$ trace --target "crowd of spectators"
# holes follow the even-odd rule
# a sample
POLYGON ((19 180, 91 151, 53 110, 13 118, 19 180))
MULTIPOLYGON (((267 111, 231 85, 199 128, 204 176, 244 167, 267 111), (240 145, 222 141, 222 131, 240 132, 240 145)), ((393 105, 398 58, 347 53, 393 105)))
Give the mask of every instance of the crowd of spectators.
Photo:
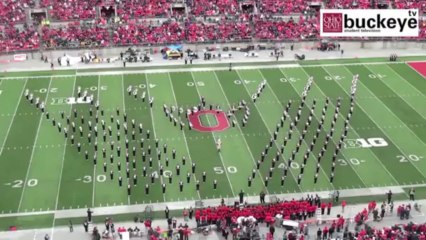
POLYGON ((171 43, 180 42, 185 40, 185 31, 181 24, 177 22, 170 21, 166 21, 161 24, 157 25, 157 24, 154 25, 149 22, 135 23, 130 23, 118 26, 113 33, 113 43, 116 45, 126 46, 127 45, 144 44, 142 43, 150 44, 154 44, 171 43))
POLYGON ((255 38, 263 40, 277 40, 294 39, 294 40, 303 39, 301 40, 308 39, 317 38, 319 35, 319 22, 318 18, 310 18, 308 19, 301 15, 297 22, 292 19, 287 21, 279 20, 281 21, 273 20, 269 20, 259 19, 255 20, 255 38))
POLYGON ((328 0, 327 3, 327 8, 344 9, 364 9, 371 8, 371 1, 369 0, 328 0))
POLYGON ((233 15, 238 14, 236 13, 240 12, 240 8, 237 0, 212 0, 214 1, 208 0, 193 0, 188 4, 191 8, 191 10, 190 14, 196 16, 213 16, 222 14, 233 15))
POLYGON ((126 20, 134 18, 138 19, 139 18, 165 17, 169 17, 171 12, 171 0, 118 0, 117 15, 122 19, 126 20))
POLYGON ((35 28, 25 26, 21 29, 16 28, 7 26, 0 31, 0 52, 5 52, 23 50, 32 50, 40 48, 40 38, 38 33, 35 28))
POLYGON ((79 0, 40 0, 40 6, 48 9, 49 14, 51 15, 52 19, 61 21, 80 20, 94 19, 96 16, 96 6, 100 4, 103 1, 95 0, 87 0, 83 1, 79 0))
MULTIPOLYGON (((47 8, 49 13, 48 18, 58 21, 69 21, 61 26, 43 26, 39 31, 31 27, 14 26, 15 24, 25 22, 25 8, 36 6, 35 0, 6 0, 0 2, 0 22, 4 23, 0 28, 0 52, 38 49, 39 47, 50 48, 62 48, 119 46, 150 44, 180 43, 241 41, 253 39, 264 41, 300 40, 319 39, 319 20, 317 12, 305 11, 309 8, 307 0, 284 1, 276 0, 263 0, 247 1, 246 3, 255 5, 259 9, 255 13, 243 11, 238 0, 189 0, 185 2, 189 7, 189 17, 182 16, 186 11, 176 11, 178 21, 171 18, 173 0, 117 0, 113 2, 104 0, 88 0, 84 1, 74 0, 40 0, 36 7, 47 8), (117 6, 116 11, 120 21, 111 25, 106 23, 115 22, 106 16, 97 18, 97 8, 112 5, 117 6), (193 16, 216 16, 214 20, 201 21, 193 16), (91 20, 93 24, 81 23, 75 20, 91 20), (295 13, 292 17, 278 17, 282 14, 286 15, 295 13), (158 17, 164 17, 161 21, 158 17)), ((326 0, 325 5, 329 8, 370 8, 370 0, 326 0)), ((413 1, 407 0, 395 0, 392 4, 397 8, 419 8, 426 11, 426 0, 413 1)), ((421 22, 420 35, 417 39, 426 39, 426 22, 421 22)))
POLYGON ((218 221, 225 222, 229 225, 237 222, 238 217, 247 217, 252 216, 260 222, 266 222, 268 225, 274 223, 275 218, 278 214, 282 216, 282 219, 301 220, 306 220, 306 219, 314 216, 317 206, 314 202, 305 200, 294 200, 290 201, 284 201, 273 204, 248 206, 241 208, 237 206, 227 206, 223 205, 218 207, 214 207, 195 210, 195 218, 198 225, 205 223, 212 224, 216 224, 218 221))
POLYGON ((45 48, 57 48, 74 46, 75 47, 105 47, 110 45, 109 40, 108 42, 109 36, 108 29, 102 26, 98 26, 97 24, 91 25, 82 25, 78 22, 74 23, 69 23, 68 26, 64 26, 56 28, 54 27, 48 27, 46 26, 42 28, 42 40, 45 48))
POLYGON ((305 10, 309 9, 308 3, 315 2, 319 2, 321 1, 309 0, 296 0, 292 1, 272 0, 260 0, 259 7, 260 12, 267 14, 278 14, 287 15, 295 13, 300 13, 304 11, 305 10))
POLYGON ((3 0, 1 1, 0 2, 0 25, 3 24, 10 24, 21 23, 25 22, 25 8, 32 7, 35 5, 34 0, 3 0))

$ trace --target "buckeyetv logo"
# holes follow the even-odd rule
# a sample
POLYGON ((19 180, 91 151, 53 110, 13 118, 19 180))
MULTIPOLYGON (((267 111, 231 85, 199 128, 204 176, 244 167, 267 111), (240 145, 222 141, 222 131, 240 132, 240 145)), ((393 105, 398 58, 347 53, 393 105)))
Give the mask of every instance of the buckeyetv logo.
POLYGON ((322 9, 320 12, 320 36, 325 37, 418 37, 419 31, 419 13, 418 9, 378 10, 380 9, 341 9, 322 9))

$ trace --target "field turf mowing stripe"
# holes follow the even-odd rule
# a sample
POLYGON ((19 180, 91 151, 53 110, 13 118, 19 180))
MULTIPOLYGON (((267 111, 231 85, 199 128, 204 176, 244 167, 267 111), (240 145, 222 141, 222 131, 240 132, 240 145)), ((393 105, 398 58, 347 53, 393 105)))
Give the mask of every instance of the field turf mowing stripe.
MULTIPOLYGON (((377 102, 367 98, 368 99, 357 99, 351 122, 351 126, 356 129, 360 136, 365 139, 372 138, 383 138, 388 142, 389 146, 385 147, 374 147, 370 148, 388 170, 400 184, 406 184, 417 180, 423 176, 411 165, 403 165, 395 164, 396 156, 401 154, 394 142, 390 141, 381 126, 389 125, 389 124, 393 125, 395 122, 387 122, 387 118, 383 115, 381 107, 377 105, 377 102)), ((354 73, 350 72, 346 68, 336 67, 327 67, 327 72, 324 68, 313 69, 309 72, 312 69, 305 69, 308 73, 317 74, 318 82, 323 82, 327 86, 322 88, 324 92, 328 92, 330 94, 348 97, 352 78, 354 73), (338 75, 347 80, 327 81, 324 76, 334 76, 338 75)), ((366 96, 368 91, 364 85, 358 84, 357 96, 366 96)), ((365 76, 360 73, 360 79, 365 79, 365 76)), ((372 171, 371 174, 376 174, 376 171, 372 171)))
POLYGON ((426 79, 421 75, 409 66, 406 64, 400 64, 396 65, 390 64, 388 66, 397 73, 401 76, 403 76, 407 83, 411 84, 413 86, 419 91, 426 95, 426 79))
POLYGON ((366 66, 371 72, 376 73, 376 76, 380 75, 384 77, 378 77, 382 82, 384 84, 388 86, 394 92, 396 97, 400 97, 403 100, 409 105, 425 119, 426 115, 426 107, 423 105, 426 100, 426 96, 415 88, 415 87, 410 84, 400 75, 387 65, 383 64, 382 65, 366 66), (387 75, 386 73, 391 73, 387 75))
POLYGON ((21 94, 24 90, 25 85, 27 80, 23 80, 9 81, 3 80, 0 84, 0 102, 7 102, 10 104, 3 104, 1 109, 0 116, 0 156, 4 149, 3 149, 16 113, 22 94, 21 94))
MULTIPOLYGON (((114 115, 115 119, 119 119, 122 123, 122 117, 116 115, 115 110, 118 106, 123 114, 123 99, 121 91, 121 75, 105 76, 100 75, 98 81, 97 90, 92 93, 99 102, 100 108, 107 109, 103 118, 99 112, 98 115, 100 118, 98 125, 94 121, 93 123, 98 129, 98 135, 97 139, 99 147, 98 150, 98 158, 95 175, 92 179, 94 183, 94 197, 93 195, 94 206, 111 206, 115 205, 128 204, 127 190, 127 183, 125 173, 123 176, 123 187, 120 188, 118 182, 118 178, 120 174, 117 168, 117 163, 121 161, 122 166, 125 166, 125 161, 117 157, 115 150, 118 145, 123 149, 123 145, 116 141, 116 125, 115 120, 112 124, 109 116, 114 115), (107 136, 105 143, 103 140, 103 132, 101 121, 105 121, 106 130, 105 132, 107 136), (112 126, 113 132, 111 139, 108 134, 108 126, 112 126), (115 142, 115 148, 111 152, 110 145, 111 140, 115 142), (110 179, 110 171, 113 171, 113 180, 110 179), (114 157, 112 164, 110 158, 111 153, 114 157), (107 166, 105 173, 104 169, 104 162, 107 166), (105 159, 103 156, 103 149, 105 149, 105 159)), ((95 115, 96 113, 96 108, 92 107, 95 115)), ((124 132, 121 132, 121 136, 124 138, 124 132)))
MULTIPOLYGON (((214 169, 218 167, 225 169, 216 148, 214 137, 211 133, 207 135, 204 133, 196 131, 194 130, 187 130, 186 133, 188 145, 191 152, 192 159, 199 165, 203 164, 207 170, 206 172, 207 178, 205 183, 201 183, 201 189, 208 192, 199 191, 203 196, 207 195, 213 198, 232 196, 235 194, 232 190, 231 183, 227 177, 217 176, 214 169), (217 179, 217 189, 213 191, 213 181, 217 179)), ((170 73, 171 82, 172 82, 177 104, 185 109, 196 106, 200 103, 200 99, 197 90, 194 86, 187 86, 192 84, 193 80, 190 72, 183 72, 181 73, 170 73)))
MULTIPOLYGON (((23 99, 19 104, 17 114, 14 119, 5 145, 5 149, 0 157, 0 174, 3 179, 0 191, 6 193, 0 200, 0 209, 7 211, 15 211, 19 208, 20 199, 25 181, 27 171, 31 158, 33 150, 36 146, 36 137, 38 132, 38 128, 41 118, 41 110, 36 110, 35 106, 30 104, 27 100, 23 99), (19 113, 28 113, 27 117, 19 113), (25 133, 26 137, 22 137, 22 133, 25 133), (6 183, 10 183, 13 185, 3 185, 6 183)), ((45 101, 46 93, 34 92, 40 89, 48 88, 51 79, 43 78, 32 81, 28 81, 25 87, 35 93, 35 97, 40 97, 40 101, 45 101)), ((19 97, 22 98, 24 94, 20 93, 19 97)))
MULTIPOLYGON (((126 90, 129 86, 147 85, 146 80, 146 74, 133 74, 131 75, 125 75, 124 78, 123 92, 126 105, 126 111, 128 116, 129 134, 129 140, 131 140, 131 119, 135 119, 136 124, 143 123, 143 132, 141 135, 137 129, 136 132, 136 138, 140 140, 144 138, 144 150, 146 153, 146 158, 145 162, 142 161, 141 152, 139 152, 137 161, 138 167, 138 180, 143 180, 139 182, 137 188, 132 188, 133 192, 130 198, 132 203, 151 202, 163 201, 164 197, 162 193, 161 184, 162 179, 159 173, 159 167, 155 143, 156 134, 154 129, 148 102, 149 97, 151 97, 146 89, 140 89, 146 92, 145 102, 142 102, 141 98, 136 99, 132 96, 129 96, 126 90), (143 165, 147 170, 147 176, 143 179, 142 172, 143 165), (145 184, 149 183, 149 194, 145 194, 145 184), (151 175, 155 173, 156 176, 153 183, 151 183, 151 175), (149 166, 149 159, 152 158, 152 167, 149 166), (151 154, 148 154, 148 149, 149 145, 151 149, 151 154), (148 139, 148 129, 150 133, 148 139)), ((135 141, 134 146, 140 149, 140 148, 135 141)))
MULTIPOLYGON (((248 177, 252 175, 252 170, 256 168, 253 157, 250 152, 239 126, 233 128, 231 122, 234 118, 228 120, 231 127, 223 131, 214 133, 216 139, 220 138, 223 144, 222 145, 221 152, 225 168, 222 172, 227 172, 230 179, 236 192, 243 190, 246 194, 255 195, 259 194, 264 189, 264 185, 262 180, 262 176, 257 175, 252 181, 251 187, 248 187, 248 177)), ((226 112, 230 109, 230 105, 214 72, 210 71, 208 72, 193 72, 194 83, 198 90, 200 96, 206 97, 207 105, 220 106, 223 111, 226 112)), ((211 122, 210 120, 210 125, 215 125, 211 122)))
MULTIPOLYGON (((417 112, 402 99, 399 97, 395 98, 381 98, 380 100, 389 110, 391 112, 397 116, 408 128, 412 130, 414 134, 418 136, 420 140, 424 143, 426 143, 426 128, 417 128, 413 125, 417 124, 421 124, 425 122, 425 119, 417 112)), ((363 76, 366 80, 361 80, 361 84, 364 84, 371 92, 377 96, 385 95, 390 96, 396 93, 386 85, 380 80, 376 81, 368 79, 368 75, 373 73, 364 66, 348 66, 348 68, 352 73, 356 72, 365 73, 363 76)))
MULTIPOLYGON (((336 163, 336 173, 337 173, 335 185, 345 185, 349 186, 358 185, 360 181, 366 185, 366 187, 376 186, 393 185, 397 184, 390 174, 380 171, 380 177, 377 177, 377 174, 371 174, 371 169, 385 170, 384 166, 381 163, 369 149, 354 148, 346 147, 342 148, 341 153, 336 163), (351 178, 347 177, 345 173, 348 170, 345 168, 352 168, 358 176, 358 182, 354 182, 351 178)), ((301 68, 283 70, 288 79, 299 77, 300 80, 289 81, 291 85, 295 88, 297 92, 302 92, 305 84, 300 79, 305 79, 309 77, 307 73, 301 68)), ((307 98, 311 100, 314 98, 325 99, 326 96, 333 97, 326 94, 321 87, 326 87, 328 86, 327 82, 320 81, 320 78, 325 76, 314 75, 314 83, 311 88, 311 93, 307 98)), ((349 102, 344 100, 343 100, 340 113, 335 128, 335 132, 336 136, 340 137, 343 131, 344 125, 344 121, 347 115, 349 102)), ((354 128, 350 128, 347 139, 356 139, 360 137, 354 128)), ((336 105, 336 99, 332 97, 329 106, 334 110, 336 105)), ((325 131, 329 131, 331 127, 330 124, 325 124, 324 127, 325 131)), ((317 118, 320 116, 321 106, 318 107, 316 113, 317 118)), ((335 111, 330 111, 326 119, 331 118, 335 111)), ((330 171, 331 164, 329 163, 327 171, 330 171)), ((311 101, 307 101, 307 105, 311 105, 311 101)))
MULTIPOLYGON (((247 125, 241 128, 242 131, 250 148, 251 153, 255 158, 256 162, 261 160, 261 154, 265 147, 269 142, 271 137, 270 133, 266 127, 259 112, 257 110, 251 99, 251 95, 247 93, 246 89, 242 83, 243 79, 238 75, 236 71, 216 71, 217 76, 226 96, 231 105, 237 106, 241 100, 245 100, 250 110, 250 116, 247 125)), ((268 189, 270 193, 292 192, 301 191, 295 180, 291 173, 286 178, 283 188, 281 185, 281 178, 283 169, 279 169, 280 161, 277 161, 273 171, 273 175, 269 182, 268 189)), ((269 151, 263 162, 260 166, 260 171, 263 177, 269 176, 269 171, 272 165, 272 158, 274 157, 278 150, 275 144, 269 149, 269 151)), ((240 124, 244 115, 244 111, 239 111, 236 115, 240 122, 240 124)))
MULTIPOLYGON (((68 134, 75 136, 75 142, 73 145, 69 140, 66 147, 66 151, 63 166, 64 170, 62 175, 61 184, 58 201, 57 209, 63 209, 91 207, 92 205, 93 191, 93 186, 95 179, 93 179, 94 166, 93 161, 94 152, 93 143, 89 144, 87 139, 88 129, 87 122, 90 120, 94 123, 94 120, 89 118, 89 108, 91 107, 87 104, 72 104, 72 113, 76 108, 77 114, 76 119, 73 112, 70 117, 70 122, 75 122, 76 127, 76 131, 74 134, 71 128, 68 134), (83 137, 80 137, 79 130, 78 131, 79 126, 83 126, 83 137), (80 154, 76 146, 79 141, 82 145, 80 154), (89 159, 85 161, 84 153, 87 149, 88 153, 89 159), (85 122, 84 127, 81 123, 81 116, 84 116, 85 122)), ((96 92, 92 90, 98 86, 98 76, 77 76, 74 92, 75 93, 74 97, 77 97, 77 89, 80 85, 83 93, 86 89, 89 95, 93 93, 96 97, 96 92)), ((66 125, 66 120, 61 119, 60 115, 58 113, 55 117, 57 121, 61 121, 63 126, 66 125)))
MULTIPOLYGON (((55 208, 57 194, 65 148, 65 140, 63 132, 59 133, 57 127, 53 127, 51 122, 43 116, 40 127, 38 139, 36 145, 44 147, 34 149, 33 159, 28 171, 27 182, 21 197, 21 210, 36 211, 51 209, 55 208)), ((52 104, 54 98, 64 98, 72 96, 73 86, 75 81, 74 78, 57 78, 53 77, 52 81, 46 102, 46 109, 52 114, 57 113, 63 110, 68 114, 71 112, 71 106, 58 105, 52 104)))
MULTIPOLYGON (((0 84, 1 87, 0 102, 8 102, 11 104, 3 104, 2 110, 1 114, 5 114, 9 117, 0 117, 0 136, 1 140, 0 159, 0 165, 3 170, 3 166, 7 166, 9 159, 7 158, 3 158, 5 151, 9 151, 10 146, 6 145, 15 143, 8 143, 7 141, 13 125, 15 120, 15 117, 20 114, 19 109, 22 98, 22 94, 24 90, 27 83, 27 79, 22 81, 2 81, 0 84)), ((1 192, 6 193, 7 191, 11 191, 11 189, 16 181, 12 173, 9 177, 5 174, 0 174, 0 188, 1 192)), ((0 209, 2 213, 5 211, 11 212, 17 210, 9 207, 7 203, 0 203, 0 209)), ((16 201, 18 199, 12 199, 16 201)), ((28 145, 28 150, 30 147, 28 145)))
MULTIPOLYGON (((179 183, 174 176, 176 167, 179 163, 182 173, 192 172, 192 164, 194 160, 190 154, 188 149, 185 131, 181 131, 179 126, 174 126, 174 125, 165 114, 163 110, 163 106, 165 103, 167 107, 174 106, 176 111, 172 114, 178 118, 177 110, 178 112, 176 101, 174 97, 172 87, 168 73, 160 73, 158 74, 147 74, 146 76, 147 82, 145 87, 149 87, 149 92, 151 96, 155 96, 155 103, 152 109, 153 118, 155 122, 155 129, 159 139, 160 139, 160 149, 164 155, 164 144, 167 145, 168 166, 166 166, 166 161, 164 156, 160 162, 164 169, 163 177, 166 184, 166 193, 165 195, 166 201, 177 201, 177 199, 201 199, 199 192, 196 191, 196 181, 201 179, 201 174, 204 165, 196 162, 195 173, 191 178, 189 184, 185 181, 185 185, 182 192, 180 192, 179 183), (171 153, 174 148, 180 160, 182 156, 186 156, 188 163, 182 165, 181 161, 171 160, 172 158, 171 153), (169 182, 170 173, 175 180, 170 185, 169 182)), ((186 129, 188 128, 188 124, 184 120, 186 129)), ((181 114, 183 121, 184 119, 183 114, 181 114)))
MULTIPOLYGON (((286 137, 289 130, 289 125, 294 120, 301 99, 295 91, 291 88, 282 88, 282 85, 275 89, 272 87, 271 82, 279 81, 283 76, 276 68, 271 70, 261 71, 255 70, 239 71, 241 78, 249 81, 244 81, 248 92, 252 93, 256 92, 257 87, 265 78, 267 81, 267 85, 260 98, 261 100, 256 103, 260 113, 264 117, 265 123, 270 132, 274 131, 290 98, 298 100, 293 102, 289 112, 290 116, 287 120, 286 128, 282 129, 278 135, 279 143, 286 137), (275 93, 275 90, 281 90, 280 92, 275 93), (249 83, 251 81, 254 83, 249 83)), ((317 162, 315 154, 311 154, 305 167, 301 183, 301 188, 305 191, 311 191, 315 189, 329 189, 333 188, 329 181, 328 177, 322 170, 319 174, 318 183, 314 184, 315 167, 317 162)), ((289 167, 295 176, 300 175, 303 162, 303 157, 311 141, 310 136, 317 129, 317 124, 313 123, 309 129, 305 139, 302 143, 294 161, 289 167)), ((295 149, 308 115, 306 113, 309 111, 305 106, 304 111, 298 124, 294 129, 292 137, 284 150, 284 164, 287 164, 287 160, 291 157, 292 153, 295 149)), ((281 172, 282 167, 280 166, 281 172)))

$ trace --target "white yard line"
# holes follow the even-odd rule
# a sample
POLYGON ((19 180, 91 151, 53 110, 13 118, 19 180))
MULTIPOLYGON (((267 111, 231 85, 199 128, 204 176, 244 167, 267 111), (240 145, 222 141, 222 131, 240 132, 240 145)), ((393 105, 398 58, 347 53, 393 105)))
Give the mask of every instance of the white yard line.
MULTIPOLYGON (((387 169, 384 165, 377 157, 374 152, 371 152, 372 154, 379 163, 391 177, 394 181, 394 183, 398 183, 398 182, 394 177, 387 169)), ((366 187, 367 186, 365 182, 364 182, 362 178, 358 173, 354 167, 351 163, 348 163, 363 183, 366 187)), ((313 80, 313 84, 315 84, 317 88, 322 94, 325 98, 327 96, 318 85, 315 80, 314 82, 313 80)), ((355 129, 351 126, 352 130, 355 134, 356 136, 360 137, 360 136, 355 129)), ((343 121, 345 120, 345 116, 339 111, 339 115, 342 119, 343 121)), ((309 76, 309 75, 302 67, 302 69, 308 78, 309 76)), ((333 101, 330 101, 330 104, 335 107, 335 105, 333 101)), ((342 150, 340 151, 342 155, 346 157, 342 150)), ((332 76, 325 68, 324 70, 331 76, 332 76)), ((336 144, 336 141, 333 140, 333 138, 331 138, 334 143, 336 144)), ((283 73, 281 69, 280 70, 285 76, 284 71, 283 73)), ((319 119, 316 116, 317 120, 319 119)), ((359 104, 357 103, 356 103, 357 105, 359 104)))
MULTIPOLYGON (((122 109, 123 115, 126 111, 125 96, 126 88, 124 86, 124 74, 121 74, 121 84, 122 89, 121 91, 122 97, 123 111, 122 109)), ((128 197, 128 205, 131 205, 131 200, 129 194, 128 197)), ((100 79, 100 74, 99 77, 100 79)), ((128 181, 129 183, 129 178, 128 181)))
MULTIPOLYGON (((61 163, 60 177, 59 178, 57 192, 55 203, 55 211, 57 210, 58 206, 60 191, 61 184, 62 182, 62 178, 64 166, 66 152, 67 146, 67 138, 65 138, 64 145, 64 149, 62 158, 61 163)), ((51 234, 51 239, 53 240, 56 219, 54 216, 53 220, 51 234)), ((76 82, 77 80, 75 75, 74 81, 72 95, 70 96, 74 96, 76 82)), ((69 115, 72 111, 72 106, 74 105, 70 105, 69 111, 69 115)))
POLYGON ((8 137, 10 131, 16 115, 17 115, 16 113, 18 109, 20 103, 23 97, 23 94, 28 80, 25 80, 25 83, 23 87, 20 96, 19 94, 19 99, 14 111, 14 113, 5 136, 4 139, 2 146, 0 149, 0 156, 1 156, 8 137))
MULTIPOLYGON (((222 154, 221 152, 218 152, 221 162, 224 168, 224 171, 229 183, 231 191, 234 197, 235 196, 236 196, 231 182, 228 174, 227 167, 225 167, 225 165, 222 154)), ((201 96, 198 89, 197 84, 191 72, 192 81, 194 82, 194 85, 196 89, 198 97, 198 101, 201 97, 201 96)), ((214 132, 211 132, 214 141, 216 144, 216 138, 214 132)), ((210 121, 208 117, 207 120, 207 121, 210 126, 210 121)))
MULTIPOLYGON (((181 68, 175 68, 151 69, 139 70, 117 71, 102 71, 84 72, 80 73, 78 72, 74 75, 66 75, 68 74, 60 75, 55 75, 55 77, 74 77, 75 75, 80 76, 106 75, 134 74, 139 73, 153 73, 176 72, 203 71, 222 70, 228 70, 228 66, 224 67, 219 67, 212 66, 208 67, 181 68)), ((287 68, 310 67, 333 66, 348 66, 367 65, 390 64, 405 64, 405 62, 377 62, 355 63, 333 64, 314 64, 310 65, 288 64, 264 65, 260 62, 259 65, 243 66, 234 66, 233 69, 236 70, 240 70, 258 68, 258 69, 277 68, 287 68)), ((31 77, 4 77, 0 78, 4 80, 24 79, 31 78, 41 78, 52 77, 50 76, 33 76, 31 77)), ((334 59, 337 61, 339 59, 334 59)))
MULTIPOLYGON (((243 132, 241 127, 239 121, 236 121, 237 123, 238 128, 243 140, 244 140, 246 148, 252 159, 254 166, 253 164, 254 168, 256 165, 256 161, 253 155, 246 139, 243 132)), ((228 107, 230 108, 231 106, 230 102, 228 98, 225 93, 224 89, 223 88, 215 71, 213 71, 217 82, 219 85, 225 99, 226 99, 228 107)), ((258 173, 261 181, 268 194, 269 194, 269 190, 268 189, 265 185, 264 179, 262 175, 260 170, 256 170, 258 173)))
MULTIPOLYGON (((255 107, 265 126, 265 128, 269 131, 270 130, 268 126, 266 121, 262 115, 261 112, 258 107, 254 102, 253 104, 255 107)), ((241 76, 238 71, 235 70, 243 85, 248 95, 251 96, 251 94, 248 89, 246 85, 243 80, 244 80, 241 76)), ((297 178, 296 178, 290 168, 289 170, 290 174, 292 175, 300 192, 304 192, 300 185, 298 184, 297 183, 297 178)), ((277 149, 280 149, 280 145, 279 147, 276 141, 274 141, 275 146, 276 144, 277 149)), ((272 138, 272 134, 269 132, 268 131, 268 136, 271 138, 272 138)), ((283 158, 285 160, 283 156, 280 157, 283 158)), ((252 101, 252 99, 248 100, 251 101, 252 101)), ((285 162, 284 164, 286 164, 285 162)))
MULTIPOLYGON (((158 139, 157 138, 155 127, 155 121, 154 121, 152 108, 150 106, 150 115, 152 124, 153 132, 154 139, 158 139)), ((151 99, 151 96, 149 90, 150 86, 149 88, 148 78, 146 74, 145 73, 146 87, 148 97, 147 100, 148 102, 150 97, 151 99)), ((159 174, 160 176, 160 180, 162 185, 164 184, 163 174, 159 174)), ((165 193, 162 193, 163 197, 163 201, 166 202, 166 198, 165 193)), ((161 165, 160 162, 160 161, 157 161, 158 165, 159 170, 161 165)), ((124 81, 122 81, 123 87, 123 91, 125 91, 124 85, 124 81)), ((124 101, 124 98, 123 99, 124 101)))
MULTIPOLYGON (((96 193, 95 195, 96 187, 96 171, 97 166, 95 164, 93 167, 93 175, 92 179, 93 183, 92 194, 92 207, 96 206, 95 205, 95 199, 96 193)), ((97 96, 97 100, 99 99, 100 89, 100 84, 101 80, 100 79, 100 75, 98 75, 98 79, 97 96)), ((123 100, 124 102, 124 97, 123 100)), ((97 141, 96 139, 95 141, 97 141)))
MULTIPOLYGON (((29 164, 28 165, 26 174, 25 179, 23 183, 23 190, 22 190, 20 199, 17 211, 18 213, 21 209, 21 206, 23 199, 28 178, 31 166, 33 160, 34 154, 36 147, 35 148, 39 135, 39 133, 43 120, 44 113, 41 113, 40 116, 39 123, 36 132, 36 134, 32 151, 29 164)), ((50 91, 50 87, 52 82, 52 78, 53 78, 51 75, 50 79, 49 84, 47 88, 47 92, 45 98, 45 102, 47 105, 48 98, 50 91)), ((22 99, 22 95, 21 93, 21 98, 19 99, 22 99)))
MULTIPOLYGON (((358 104, 358 105, 369 117, 384 134, 388 137, 391 142, 393 142, 393 141, 386 132, 381 126, 381 125, 376 122, 367 112, 362 106, 358 104)), ((422 176, 426 177, 425 173, 422 171, 410 161, 409 161, 420 173, 422 176)), ((395 147, 402 153, 405 155, 409 155, 410 154, 406 154, 398 145, 394 143, 395 147)), ((389 112, 395 116, 391 110, 382 102, 382 103, 389 112)), ((362 81, 359 81, 360 85, 361 83, 369 92, 375 96, 364 84, 362 84, 362 81)), ((348 73, 352 75, 352 74, 346 67, 345 69, 348 73)), ((336 81, 341 88, 344 89, 338 82, 339 81, 336 81)), ((323 69, 326 71, 328 71, 324 69, 326 68, 323 69)), ((376 98, 378 99, 377 96, 376 98)), ((398 116, 397 118, 399 119, 398 116)), ((400 121, 402 122, 401 119, 400 121)))

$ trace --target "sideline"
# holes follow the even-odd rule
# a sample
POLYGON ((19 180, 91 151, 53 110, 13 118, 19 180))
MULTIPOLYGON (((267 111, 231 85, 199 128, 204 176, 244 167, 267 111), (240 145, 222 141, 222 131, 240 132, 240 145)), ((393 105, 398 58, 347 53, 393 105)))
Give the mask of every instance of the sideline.
MULTIPOLYGON (((48 78, 52 77, 57 78, 63 77, 88 76, 98 76, 96 75, 105 76, 119 75, 138 74, 148 74, 170 72, 201 72, 206 71, 225 70, 229 70, 229 67, 195 67, 193 68, 170 68, 154 69, 134 70, 112 71, 104 71, 82 72, 78 72, 74 75, 65 74, 37 76, 19 77, 0 77, 0 80, 8 80, 29 79, 48 78)), ((327 63, 321 64, 304 65, 296 64, 278 64, 274 65, 242 66, 233 66, 232 69, 235 70, 243 70, 260 69, 283 68, 301 68, 318 67, 341 66, 350 66, 369 65, 392 64, 406 64, 406 62, 393 62, 380 61, 376 62, 354 63, 337 63, 331 64, 327 63)))

